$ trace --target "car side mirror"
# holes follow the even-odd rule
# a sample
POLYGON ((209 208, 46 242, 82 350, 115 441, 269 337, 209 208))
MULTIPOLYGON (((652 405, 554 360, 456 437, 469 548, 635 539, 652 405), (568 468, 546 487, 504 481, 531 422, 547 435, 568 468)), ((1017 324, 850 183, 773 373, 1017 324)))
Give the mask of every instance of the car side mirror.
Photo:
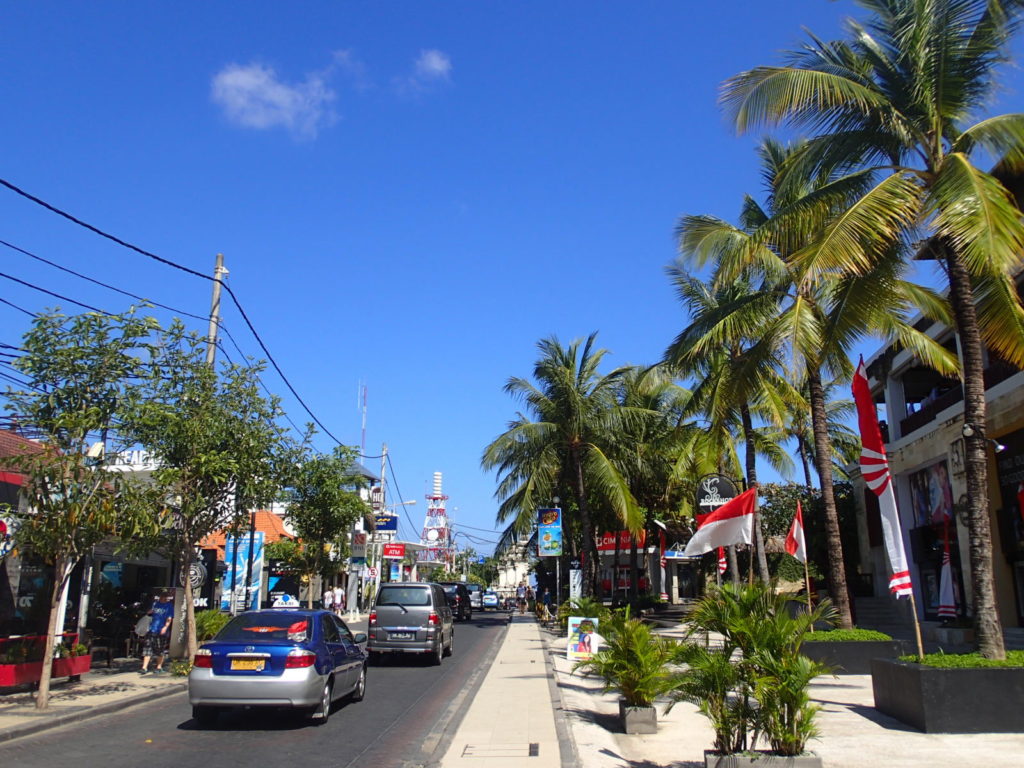
POLYGON ((357 644, 363 644, 367 642, 367 634, 363 632, 358 632, 354 634, 354 642, 357 644))

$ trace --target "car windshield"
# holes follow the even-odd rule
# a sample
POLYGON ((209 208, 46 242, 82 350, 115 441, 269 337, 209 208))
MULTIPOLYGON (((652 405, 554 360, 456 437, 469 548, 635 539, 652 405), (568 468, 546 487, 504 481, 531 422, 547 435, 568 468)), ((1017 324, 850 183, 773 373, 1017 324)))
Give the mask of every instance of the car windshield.
POLYGON ((467 589, 472 592, 477 592, 481 591, 481 587, 479 585, 473 584, 468 584, 467 589))
POLYGON ((425 587, 393 587, 383 586, 380 591, 376 605, 426 606, 430 605, 430 590, 425 587))
POLYGON ((457 595, 457 586, 444 586, 443 588, 446 594, 450 596, 457 595))
POLYGON ((255 612, 242 614, 235 617, 218 633, 215 639, 219 641, 231 641, 244 642, 274 640, 301 642, 306 640, 310 635, 309 624, 309 616, 292 614, 288 612, 279 611, 277 612, 255 612))

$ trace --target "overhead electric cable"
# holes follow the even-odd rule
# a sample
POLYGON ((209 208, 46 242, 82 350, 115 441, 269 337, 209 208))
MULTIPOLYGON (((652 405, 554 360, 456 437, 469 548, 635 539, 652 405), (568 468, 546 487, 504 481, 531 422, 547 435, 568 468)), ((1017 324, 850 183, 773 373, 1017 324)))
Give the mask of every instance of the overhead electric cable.
POLYGON ((37 318, 39 315, 15 304, 3 298, 0 298, 0 302, 13 308, 33 318, 37 318))
MULTIPOLYGON (((401 493, 397 481, 390 454, 389 452, 386 457, 388 470, 390 471, 392 480, 395 486, 395 489, 400 501, 405 501, 404 497, 401 493)), ((407 519, 411 528, 415 532, 417 529, 404 505, 399 505, 407 519)))
POLYGON ((51 296, 55 298, 75 304, 89 310, 105 315, 110 315, 111 313, 93 306, 62 295, 12 276, 5 273, 0 272, 0 276, 29 288, 33 289, 51 296))
POLYGON ((279 366, 253 325, 237 297, 229 285, 219 278, 207 275, 167 259, 134 245, 100 229, 52 205, 0 177, 0 184, 21 196, 82 227, 137 253, 184 272, 211 282, 219 282, 230 298, 270 363, 291 393, 318 426, 338 445, 344 445, 320 421, 297 392, 279 366))

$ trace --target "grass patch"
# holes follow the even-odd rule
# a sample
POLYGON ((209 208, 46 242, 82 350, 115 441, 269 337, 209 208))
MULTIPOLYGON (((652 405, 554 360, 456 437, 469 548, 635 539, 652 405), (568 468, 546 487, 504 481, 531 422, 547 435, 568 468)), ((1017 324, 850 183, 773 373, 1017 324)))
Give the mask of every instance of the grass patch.
POLYGON ((1024 649, 1007 651, 1005 660, 992 660, 984 658, 978 653, 958 654, 947 654, 943 653, 927 654, 920 660, 914 655, 900 657, 900 660, 938 668, 959 668, 963 669, 974 668, 993 668, 1024 667, 1024 649))
POLYGON ((879 631, 854 628, 856 629, 837 629, 810 633, 804 636, 803 642, 857 642, 880 641, 890 641, 894 638, 889 635, 879 631))

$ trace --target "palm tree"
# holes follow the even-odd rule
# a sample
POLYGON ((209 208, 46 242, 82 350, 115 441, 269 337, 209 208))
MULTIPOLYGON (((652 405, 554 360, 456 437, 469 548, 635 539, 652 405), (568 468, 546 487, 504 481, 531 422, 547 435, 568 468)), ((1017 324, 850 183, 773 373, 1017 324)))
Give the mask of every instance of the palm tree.
MULTIPOLYGON (((754 425, 754 417, 774 401, 765 393, 779 385, 776 360, 770 356, 760 356, 756 366, 750 364, 750 351, 758 346, 760 329, 769 324, 776 313, 775 299, 767 293, 756 294, 747 280, 739 279, 727 284, 710 286, 688 274, 682 266, 677 264, 669 269, 679 299, 691 316, 691 322, 671 343, 665 353, 665 362, 681 372, 695 375, 701 380, 694 392, 695 401, 701 404, 712 423, 738 422, 745 450, 745 474, 749 486, 757 485, 756 461, 759 434, 754 425)), ((755 511, 754 531, 759 577, 764 581, 770 580, 759 514, 755 511)), ((792 463, 779 443, 762 441, 760 447, 774 466, 787 474, 792 463)))
POLYGON ((983 344, 1018 366, 1024 365, 1024 315, 1013 279, 1024 259, 1024 223, 1011 195, 995 176, 976 167, 971 155, 981 150, 998 156, 1002 170, 1018 174, 1024 167, 1024 114, 1005 114, 973 122, 987 106, 996 85, 995 71, 1008 57, 1008 43, 1020 24, 1020 0, 859 0, 873 14, 866 25, 847 21, 848 40, 823 42, 814 37, 783 66, 765 66, 741 73, 724 83, 722 100, 740 132, 762 125, 785 123, 815 132, 802 161, 809 169, 848 169, 848 177, 870 180, 869 188, 798 257, 810 281, 828 270, 869 277, 891 260, 908 260, 907 239, 928 236, 923 254, 943 264, 963 359, 964 421, 976 428, 964 442, 973 600, 979 649, 986 658, 1003 658, 1005 654, 993 589, 992 548, 987 492, 983 344))
MULTIPOLYGON (((751 332, 758 340, 746 353, 735 375, 741 379, 764 380, 764 366, 774 369, 788 356, 792 369, 801 371, 806 383, 813 438, 813 457, 821 488, 829 561, 829 584, 842 628, 853 626, 837 509, 833 489, 833 467, 825 381, 829 378, 849 379, 852 372, 847 352, 854 343, 870 331, 895 339, 938 368, 950 369, 956 361, 939 345, 906 322, 911 305, 922 307, 931 317, 945 317, 943 301, 931 292, 901 281, 896 262, 886 271, 876 270, 869 279, 823 271, 814 281, 807 279, 798 258, 842 212, 845 202, 863 192, 862 179, 837 179, 827 174, 798 174, 807 167, 791 168, 804 151, 804 144, 788 147, 768 139, 759 150, 767 195, 765 208, 750 196, 745 198, 740 228, 712 216, 684 216, 678 227, 681 252, 699 265, 714 262, 713 284, 734 291, 736 285, 760 277, 760 285, 722 308, 717 319, 722 325, 734 324, 760 302, 774 308, 771 319, 760 323, 751 332)), ((782 418, 781 401, 774 410, 782 418)), ((774 387, 783 393, 792 387, 774 387)))
POLYGON ((537 386, 524 379, 513 376, 504 387, 506 391, 524 402, 529 414, 518 414, 507 430, 485 448, 481 463, 486 470, 495 469, 500 477, 496 496, 501 499, 497 517, 500 523, 515 517, 521 531, 530 527, 537 507, 548 505, 561 487, 572 490, 584 554, 584 594, 591 597, 597 589, 598 562, 593 502, 595 495, 629 531, 638 532, 644 522, 626 481, 611 458, 616 433, 644 414, 616 403, 616 387, 627 368, 618 368, 603 376, 598 369, 607 350, 595 349, 596 332, 583 341, 576 340, 566 347, 553 337, 538 342, 540 354, 533 371, 537 386))

